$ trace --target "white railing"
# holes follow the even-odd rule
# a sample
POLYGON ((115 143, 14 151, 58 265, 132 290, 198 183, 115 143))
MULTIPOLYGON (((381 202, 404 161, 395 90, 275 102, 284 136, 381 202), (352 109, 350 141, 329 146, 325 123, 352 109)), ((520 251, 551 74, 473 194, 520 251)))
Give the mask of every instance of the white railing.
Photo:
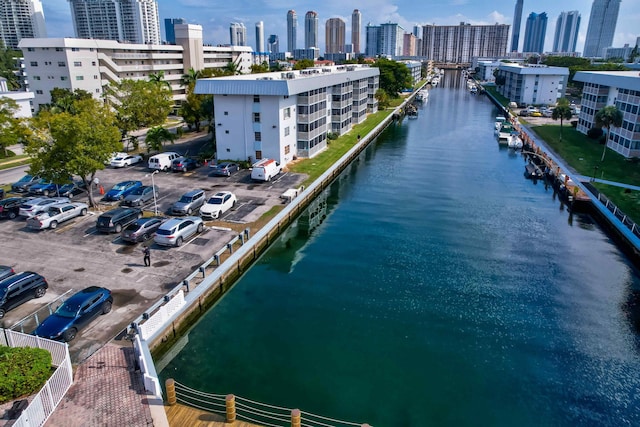
POLYGON ((185 305, 184 292, 183 290, 179 290, 176 294, 163 305, 143 323, 139 325, 139 333, 142 339, 145 340, 151 336, 159 329, 163 328, 167 320, 168 319, 183 306, 185 305))
POLYGON ((39 392, 31 399, 28 407, 24 409, 18 419, 13 422, 12 426, 25 427, 43 426, 73 383, 73 373, 67 344, 25 334, 15 331, 4 329, 0 337, 0 344, 10 347, 29 347, 46 349, 51 353, 53 365, 57 367, 55 371, 39 392))

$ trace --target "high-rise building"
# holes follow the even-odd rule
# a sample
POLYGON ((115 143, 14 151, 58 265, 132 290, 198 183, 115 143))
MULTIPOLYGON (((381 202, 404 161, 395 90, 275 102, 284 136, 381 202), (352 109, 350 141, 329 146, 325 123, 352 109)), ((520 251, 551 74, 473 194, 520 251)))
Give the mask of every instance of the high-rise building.
POLYGON ((368 57, 375 57, 381 54, 382 49, 381 44, 381 27, 373 25, 369 22, 366 27, 366 38, 365 55, 368 57))
POLYGON ((69 0, 71 7, 71 11, 76 37, 80 38, 91 39, 116 40, 130 43, 161 44, 160 27, 157 0, 69 0))
POLYGON ((325 30, 325 49, 326 53, 341 53, 345 51, 345 31, 346 33, 345 22, 340 18, 331 18, 326 21, 325 30))
POLYGON ((6 47, 14 49, 18 47, 18 42, 23 38, 42 38, 47 36, 46 32, 44 16, 41 0, 2 0, 0 3, 0 38, 6 47))
POLYGON ((362 19, 360 11, 357 9, 355 9, 352 14, 351 31, 351 42, 353 50, 353 53, 357 55, 361 53, 360 37, 361 35, 361 19, 362 19))
POLYGON ((318 47, 318 16, 317 12, 313 11, 308 11, 305 16, 305 47, 306 49, 318 47))
POLYGON ((174 26, 177 24, 187 24, 186 20, 182 18, 167 18, 164 20, 165 24, 165 31, 166 39, 167 43, 171 44, 175 44, 176 40, 175 39, 175 31, 174 26))
POLYGON ((575 52, 577 41, 581 17, 578 11, 570 11, 568 12, 561 12, 561 13, 556 22, 556 27, 552 51, 555 52, 575 52))
POLYGON ((410 56, 412 57, 417 55, 417 37, 412 33, 405 33, 403 36, 403 51, 402 56, 410 56))
POLYGON ((246 26, 242 23, 230 23, 230 44, 233 46, 246 46, 246 26))
POLYGON ((265 51, 264 46, 264 26, 263 21, 258 21, 255 25, 256 45, 256 49, 255 47, 256 52, 263 52, 265 51))
POLYGON ((393 23, 381 24, 381 54, 396 57, 402 56, 403 52, 404 30, 399 24, 393 23))
POLYGON ((511 49, 512 52, 517 52, 519 44, 520 30, 522 16, 523 6, 523 0, 517 0, 515 7, 513 22, 512 32, 511 49))
POLYGON ((422 27, 418 25, 415 25, 413 28, 412 33, 417 39, 421 39, 422 37, 422 27))
POLYGON ((620 0, 593 0, 589 22, 587 30, 584 48, 583 57, 601 57, 603 54, 603 49, 612 45, 619 12, 620 0))
POLYGON ((544 49, 544 43, 546 34, 547 18, 547 14, 544 12, 539 14, 531 12, 527 19, 526 24, 523 48, 523 52, 532 52, 543 53, 544 49))
POLYGON ((292 53, 297 47, 297 13, 293 10, 289 10, 287 14, 287 50, 292 53))
POLYGON ((271 53, 279 53, 279 39, 277 35, 273 34, 268 37, 267 47, 267 51, 271 53))
POLYGON ((463 22, 459 25, 447 26, 423 25, 422 56, 429 60, 440 62, 459 63, 471 63, 473 57, 500 57, 506 54, 508 44, 509 26, 505 24, 485 25, 471 25, 463 22))

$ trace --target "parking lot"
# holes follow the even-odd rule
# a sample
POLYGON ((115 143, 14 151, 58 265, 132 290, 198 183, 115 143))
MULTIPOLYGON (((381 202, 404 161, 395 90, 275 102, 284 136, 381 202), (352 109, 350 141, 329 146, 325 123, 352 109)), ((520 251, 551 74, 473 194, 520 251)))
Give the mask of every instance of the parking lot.
MULTIPOLYGON (((127 180, 139 180, 145 185, 156 184, 159 193, 155 203, 151 202, 142 207, 146 214, 167 215, 171 204, 189 190, 203 189, 207 197, 224 190, 233 192, 238 200, 236 206, 216 221, 206 221, 204 232, 185 241, 181 247, 161 247, 151 242, 151 267, 144 267, 142 244, 131 245, 122 241, 118 234, 104 234, 96 232, 95 225, 99 213, 117 207, 117 203, 102 203, 86 216, 81 216, 61 224, 54 230, 35 231, 28 228, 24 219, 0 219, 0 231, 4 236, 1 264, 13 266, 16 271, 33 271, 45 276, 50 287, 43 298, 31 300, 6 314, 2 324, 9 327, 55 299, 70 289, 76 291, 91 285, 103 286, 112 290, 114 299, 112 312, 95 320, 82 330, 70 345, 73 361, 82 361, 98 348, 124 330, 126 326, 217 251, 238 234, 230 228, 231 224, 250 225, 273 207, 283 203, 279 196, 289 188, 298 188, 306 176, 284 172, 270 182, 252 182, 249 170, 242 170, 229 177, 208 177, 209 168, 204 166, 189 172, 159 172, 152 175, 144 162, 127 168, 115 169, 109 168, 98 172, 99 184, 107 191, 116 183, 127 180)), ((86 201, 86 197, 81 195, 73 201, 86 201)), ((99 200, 98 189, 93 192, 99 200)))

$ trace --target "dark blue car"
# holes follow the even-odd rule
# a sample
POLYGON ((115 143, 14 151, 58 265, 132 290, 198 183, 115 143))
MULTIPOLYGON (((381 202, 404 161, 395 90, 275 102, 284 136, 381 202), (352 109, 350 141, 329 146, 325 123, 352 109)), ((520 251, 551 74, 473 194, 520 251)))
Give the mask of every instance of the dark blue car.
POLYGON ((26 175, 18 181, 12 184, 11 191, 15 193, 24 193, 28 192, 31 186, 37 183, 44 182, 39 176, 30 175, 26 175))
POLYGON ((98 315, 102 314, 106 314, 111 311, 113 300, 110 290, 101 287, 91 286, 80 291, 69 298, 51 315, 44 320, 34 331, 34 335, 53 340, 62 340, 68 342, 74 339, 77 334, 78 330, 87 324, 98 315))
POLYGON ((128 195, 135 189, 142 186, 142 181, 125 181, 117 184, 112 187, 112 189, 107 192, 103 198, 104 201, 119 201, 124 199, 128 195))

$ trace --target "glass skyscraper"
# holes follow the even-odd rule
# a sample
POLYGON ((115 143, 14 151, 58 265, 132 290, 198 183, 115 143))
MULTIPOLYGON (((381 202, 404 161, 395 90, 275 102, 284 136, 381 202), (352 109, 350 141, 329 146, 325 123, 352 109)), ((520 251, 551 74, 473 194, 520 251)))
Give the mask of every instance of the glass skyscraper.
POLYGON ((547 19, 547 14, 544 12, 539 14, 535 13, 531 13, 527 19, 526 24, 523 48, 523 52, 530 52, 543 53, 546 33, 547 19))
POLYGON ((604 48, 610 47, 612 45, 619 12, 620 0, 593 0, 583 53, 583 57, 602 57, 604 48))
POLYGON ((511 51, 516 52, 518 51, 520 31, 521 22, 523 6, 523 0, 517 0, 514 13, 512 32, 511 51))
POLYGON ((578 11, 571 11, 567 12, 561 12, 556 23, 556 27, 552 51, 555 52, 575 52, 577 41, 581 17, 578 11))

